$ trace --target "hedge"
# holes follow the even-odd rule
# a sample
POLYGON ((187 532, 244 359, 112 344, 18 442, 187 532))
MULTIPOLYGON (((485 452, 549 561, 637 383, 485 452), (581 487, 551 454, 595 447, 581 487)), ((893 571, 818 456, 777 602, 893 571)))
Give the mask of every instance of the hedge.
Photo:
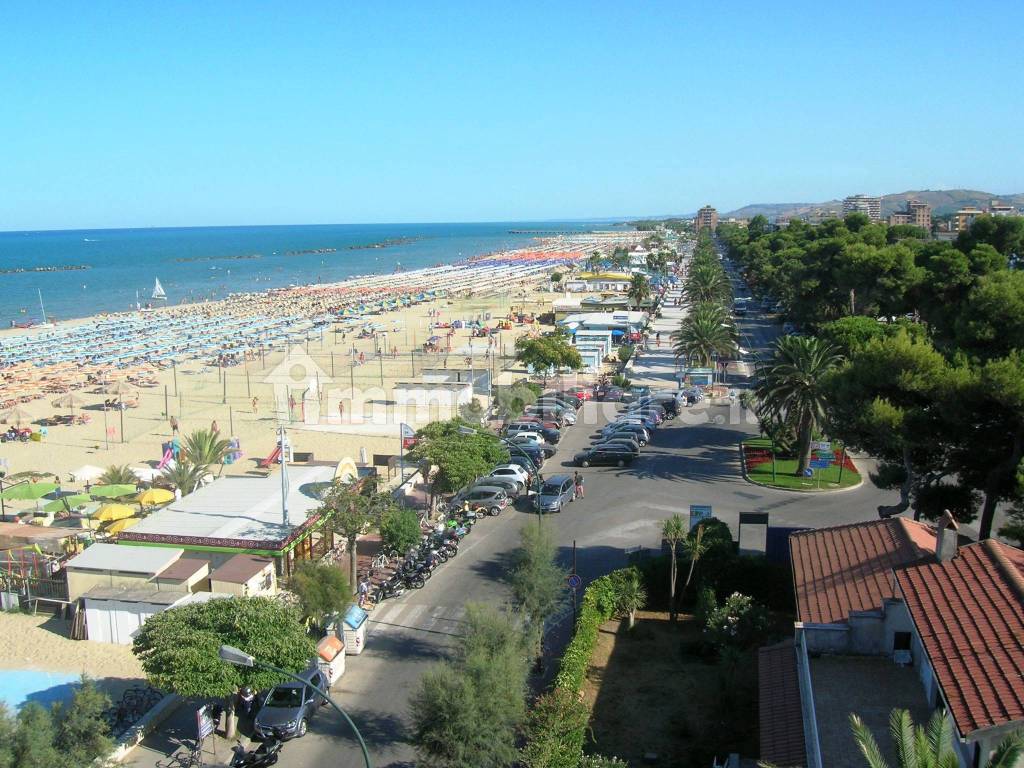
POLYGON ((578 768, 583 760, 583 750, 589 723, 589 712, 583 703, 580 695, 599 634, 600 626, 613 617, 616 603, 616 571, 593 581, 584 592, 574 634, 563 655, 553 691, 539 698, 531 713, 527 737, 527 744, 522 753, 523 763, 530 768, 578 768))

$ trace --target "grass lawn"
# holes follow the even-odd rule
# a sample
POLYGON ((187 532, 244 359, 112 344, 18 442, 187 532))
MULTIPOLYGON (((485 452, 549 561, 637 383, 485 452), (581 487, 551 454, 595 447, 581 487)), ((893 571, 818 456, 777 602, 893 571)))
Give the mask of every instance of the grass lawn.
MULTIPOLYGON (((814 476, 810 478, 794 475, 799 462, 795 459, 777 457, 775 461, 775 475, 773 479, 772 463, 769 461, 747 469, 747 478, 754 483, 792 490, 832 490, 853 487, 861 482, 860 474, 848 466, 843 469, 840 479, 840 467, 838 463, 834 463, 826 469, 814 470, 814 476)), ((745 447, 770 449, 771 441, 765 438, 752 438, 742 442, 745 447)))
POLYGON ((735 665, 725 665, 702 651, 700 627, 692 617, 684 616, 673 626, 665 612, 640 611, 635 628, 630 632, 627 621, 610 621, 602 627, 583 693, 592 711, 591 725, 593 742, 587 746, 587 751, 621 758, 633 765, 643 765, 645 753, 657 753, 655 765, 708 768, 714 756, 725 757, 730 751, 749 756, 758 754, 757 667, 755 650, 742 654, 735 665))

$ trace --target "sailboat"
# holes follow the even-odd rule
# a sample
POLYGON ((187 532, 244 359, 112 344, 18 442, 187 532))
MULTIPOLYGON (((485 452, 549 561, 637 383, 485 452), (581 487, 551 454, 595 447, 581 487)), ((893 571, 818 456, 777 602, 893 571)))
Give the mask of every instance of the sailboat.
POLYGON ((151 299, 156 300, 167 300, 167 296, 158 278, 156 277, 151 299))

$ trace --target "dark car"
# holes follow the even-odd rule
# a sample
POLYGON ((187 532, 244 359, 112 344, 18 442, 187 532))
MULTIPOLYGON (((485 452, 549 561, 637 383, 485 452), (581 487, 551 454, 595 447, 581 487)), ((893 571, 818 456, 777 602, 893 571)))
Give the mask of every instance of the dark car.
POLYGON ((523 468, 527 472, 531 482, 533 477, 539 468, 539 465, 528 455, 517 454, 515 451, 511 451, 508 463, 517 465, 523 468))
POLYGON ((620 414, 612 424, 638 424, 645 427, 649 432, 653 432, 658 426, 658 420, 648 415, 640 413, 632 414, 620 414))
POLYGON ((633 439, 642 447, 648 443, 650 439, 650 433, 646 428, 638 424, 613 424, 604 428, 601 433, 602 440, 610 439, 617 436, 626 437, 633 439))
POLYGON ((533 443, 522 442, 522 443, 505 443, 512 459, 525 456, 534 464, 533 472, 543 466, 544 460, 544 454, 537 444, 533 443))
POLYGON ((666 411, 659 406, 640 406, 630 410, 625 411, 619 415, 626 416, 639 416, 649 418, 659 424, 665 420, 666 416, 666 411))
POLYGON ((624 448, 614 447, 595 448, 577 453, 574 457, 574 463, 583 467, 603 465, 611 465, 621 467, 631 464, 636 457, 633 453, 624 448))
POLYGON ((619 435, 601 439, 592 446, 592 448, 622 448, 631 452, 636 456, 640 454, 640 443, 631 437, 619 435))
POLYGON ((622 399, 625 402, 633 402, 650 394, 651 390, 650 386, 632 386, 624 395, 622 399))
POLYGON ((623 389, 619 387, 608 387, 599 390, 597 399, 601 401, 612 402, 618 402, 622 401, 624 393, 623 389))
POLYGON ((533 445, 539 448, 545 458, 550 458, 556 453, 556 446, 546 442, 538 443, 530 441, 526 438, 514 437, 506 441, 517 445, 524 444, 528 444, 533 445))
POLYGON ((546 399, 555 399, 578 410, 583 405, 583 400, 575 395, 570 395, 562 392, 554 391, 550 391, 542 394, 538 399, 542 401, 546 399))
MULTIPOLYGON (((297 682, 284 682, 272 688, 264 700, 254 720, 254 732, 260 738, 270 737, 275 730, 282 734, 284 738, 300 737, 305 735, 308 729, 308 722, 318 707, 326 702, 309 688, 297 682)), ((322 673, 314 668, 302 673, 301 677, 317 688, 323 690, 324 680, 322 673)))
POLYGON ((502 488, 505 490, 509 497, 513 499, 518 498, 522 491, 523 483, 511 477, 491 476, 478 477, 471 488, 476 488, 482 486, 490 486, 502 488))

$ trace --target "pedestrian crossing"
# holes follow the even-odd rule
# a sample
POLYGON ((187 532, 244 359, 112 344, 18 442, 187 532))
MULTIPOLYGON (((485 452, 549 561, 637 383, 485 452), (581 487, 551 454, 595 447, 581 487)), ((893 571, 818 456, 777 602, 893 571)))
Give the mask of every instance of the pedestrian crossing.
POLYGON ((444 635, 456 637, 462 634, 461 629, 465 612, 465 605, 441 605, 406 603, 392 600, 384 603, 373 610, 369 615, 367 630, 369 636, 390 634, 427 635, 444 635))

